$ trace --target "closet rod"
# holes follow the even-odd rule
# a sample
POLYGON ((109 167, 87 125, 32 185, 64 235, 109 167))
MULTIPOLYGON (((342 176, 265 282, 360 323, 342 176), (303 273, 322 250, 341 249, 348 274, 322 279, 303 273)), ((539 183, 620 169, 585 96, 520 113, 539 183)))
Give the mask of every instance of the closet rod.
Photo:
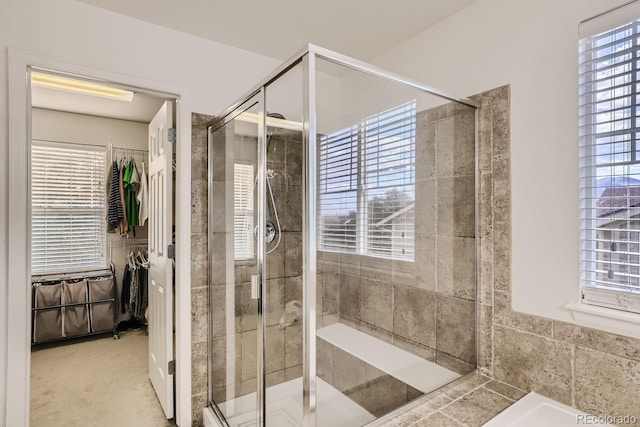
POLYGON ((148 153, 148 150, 143 149, 139 149, 123 147, 114 146, 113 144, 109 144, 108 148, 112 151, 120 151, 133 152, 148 153))
POLYGON ((125 245, 148 244, 148 239, 144 238, 125 238, 117 240, 112 240, 108 242, 111 247, 118 245, 122 245, 124 247, 125 245))
POLYGON ((127 238, 119 240, 109 241, 109 260, 113 263, 113 257, 112 253, 114 247, 121 245, 122 249, 129 248, 129 249, 134 248, 148 248, 148 239, 136 238, 131 239, 127 238))

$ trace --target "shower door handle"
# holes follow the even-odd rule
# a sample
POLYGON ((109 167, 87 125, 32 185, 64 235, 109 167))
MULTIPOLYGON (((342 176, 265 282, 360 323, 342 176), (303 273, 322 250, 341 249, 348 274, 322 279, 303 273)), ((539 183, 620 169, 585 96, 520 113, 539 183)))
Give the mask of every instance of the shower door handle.
POLYGON ((252 275, 251 278, 251 299, 258 299, 259 297, 260 276, 258 275, 252 275))

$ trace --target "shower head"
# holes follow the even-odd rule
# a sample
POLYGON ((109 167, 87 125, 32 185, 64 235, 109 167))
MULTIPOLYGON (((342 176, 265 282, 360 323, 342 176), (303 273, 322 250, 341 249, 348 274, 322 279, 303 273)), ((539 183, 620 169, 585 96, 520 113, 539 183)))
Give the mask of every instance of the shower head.
POLYGON ((275 118, 283 120, 286 120, 285 116, 279 113, 267 113, 267 117, 275 118))
MULTIPOLYGON (((267 126, 267 138, 266 140, 267 142, 267 153, 268 153, 270 142, 276 128, 267 126)), ((267 113, 267 117, 279 119, 284 120, 286 120, 285 116, 279 113, 267 113)))

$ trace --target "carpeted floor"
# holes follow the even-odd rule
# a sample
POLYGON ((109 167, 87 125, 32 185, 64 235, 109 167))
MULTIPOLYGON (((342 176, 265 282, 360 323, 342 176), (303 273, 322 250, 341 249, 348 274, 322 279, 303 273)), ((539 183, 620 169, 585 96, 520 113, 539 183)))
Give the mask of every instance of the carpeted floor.
POLYGON ((119 341, 108 335, 102 338, 33 350, 31 356, 31 388, 30 427, 80 426, 87 427, 162 427, 174 425, 171 421, 167 421, 148 378, 148 337, 140 330, 123 332, 119 341))

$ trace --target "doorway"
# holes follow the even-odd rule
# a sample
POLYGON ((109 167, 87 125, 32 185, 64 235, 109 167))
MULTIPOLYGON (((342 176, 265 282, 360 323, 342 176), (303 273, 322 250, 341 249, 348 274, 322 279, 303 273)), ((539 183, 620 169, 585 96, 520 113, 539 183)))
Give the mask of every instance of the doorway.
POLYGON ((171 255, 175 237, 173 191, 175 179, 175 96, 96 81, 47 70, 33 69, 31 75, 30 124, 31 155, 29 180, 31 184, 31 343, 31 425, 44 425, 54 420, 64 425, 83 424, 101 425, 128 424, 143 420, 158 425, 174 417, 174 384, 173 263, 171 255))

